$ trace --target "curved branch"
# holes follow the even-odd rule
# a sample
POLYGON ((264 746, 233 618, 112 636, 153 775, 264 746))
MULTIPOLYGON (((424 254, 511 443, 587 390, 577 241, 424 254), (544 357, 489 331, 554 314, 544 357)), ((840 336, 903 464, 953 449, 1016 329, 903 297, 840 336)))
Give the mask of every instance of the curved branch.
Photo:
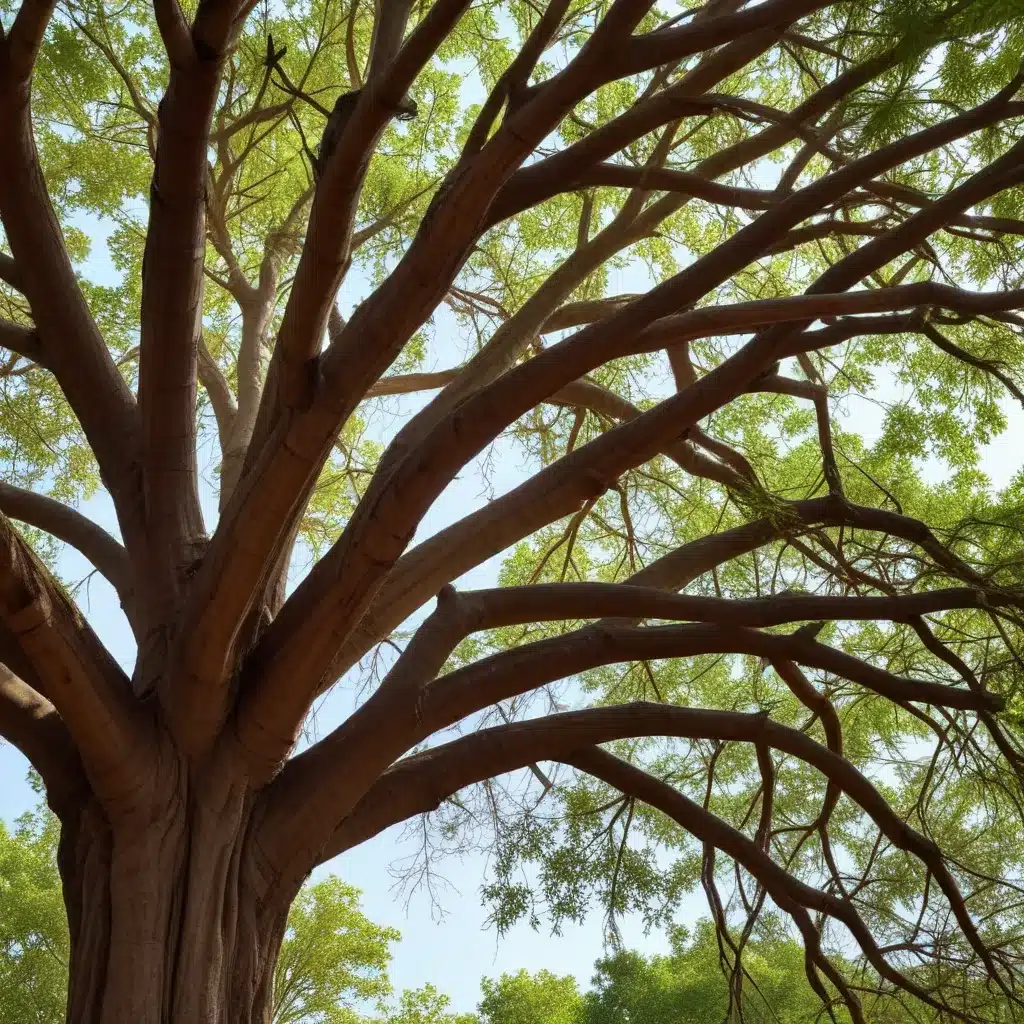
POLYGON ((198 347, 198 358, 197 371, 199 380, 207 392, 217 425, 222 451, 226 449, 232 433, 237 407, 230 385, 208 348, 204 339, 200 337, 198 347))
MULTIPOLYGON (((698 839, 726 852, 753 874, 782 909, 794 915, 807 941, 816 931, 807 929, 802 907, 823 913, 845 924, 879 974, 938 1008, 941 1004, 889 965, 852 903, 809 887, 778 866, 758 844, 663 782, 597 748, 597 744, 630 737, 665 736, 746 742, 783 751, 813 766, 868 814, 877 828, 897 848, 908 852, 944 876, 940 883, 965 934, 991 972, 995 969, 936 845, 898 818, 878 791, 852 764, 798 730, 777 724, 764 715, 670 707, 642 702, 564 714, 488 729, 406 758, 387 770, 341 822, 315 860, 320 863, 417 814, 428 812, 468 785, 543 760, 558 760, 603 779, 622 791, 664 811, 698 839)), ((296 844, 281 844, 293 856, 303 856, 296 844)), ((280 833, 267 838, 280 843, 280 833)))
POLYGON ((955 1018, 970 1019, 945 1006, 929 992, 890 965, 875 942, 869 929, 852 904, 805 885, 789 875, 749 838, 666 783, 597 747, 576 750, 560 760, 650 804, 665 813, 699 840, 725 852, 751 873, 779 907, 791 915, 802 934, 807 952, 813 963, 824 971, 841 992, 856 1024, 865 1021, 858 1000, 837 970, 824 957, 820 948, 820 933, 806 912, 805 908, 841 921, 853 935, 869 962, 882 977, 937 1009, 945 1009, 955 1018))
POLYGON ((0 663, 0 736, 14 745, 39 773, 45 785, 49 799, 57 813, 82 796, 86 786, 81 763, 70 736, 53 705, 4 665, 0 663))
MULTIPOLYGON (((600 623, 501 652, 428 683, 450 653, 468 617, 472 627, 472 602, 466 613, 459 609, 460 598, 449 591, 430 619, 374 697, 324 739, 288 762, 272 785, 273 800, 299 835, 314 843, 324 821, 339 820, 373 784, 378 774, 411 746, 485 708, 548 684, 604 665, 738 652, 773 661, 795 661, 848 679, 895 702, 917 702, 981 712, 1001 709, 1004 701, 998 695, 896 676, 798 632, 786 635, 768 634, 738 625, 680 625, 639 628, 612 622, 600 623)), ((243 714, 239 721, 237 738, 253 776, 260 777, 277 763, 284 732, 276 732, 274 719, 248 719, 243 714)), ((644 595, 664 609, 665 595, 644 595)), ((620 611, 626 602, 617 601, 608 606, 620 611)), ((668 716, 676 710, 660 705, 668 716)))
POLYGON ((75 548, 103 574, 115 588, 126 611, 131 609, 132 573, 126 552, 116 539, 81 513, 49 497, 0 481, 0 510, 3 514, 44 531, 75 548))
MULTIPOLYGON (((345 639, 330 624, 356 621, 389 568, 400 556, 423 513, 463 465, 506 426, 558 388, 626 350, 657 350, 670 339, 742 329, 739 324, 762 318, 795 315, 801 304, 782 299, 733 306, 709 307, 659 320, 624 346, 620 335, 609 331, 592 338, 588 328, 535 357, 462 403, 377 488, 371 487, 337 543, 300 584, 262 640, 254 659, 261 673, 247 713, 258 719, 281 715, 297 726, 312 696, 345 639)), ((546 515, 540 526, 560 517, 548 512, 556 499, 561 513, 568 514, 584 501, 602 494, 625 468, 641 464, 741 391, 781 351, 751 343, 683 392, 559 460, 521 487, 535 489, 545 477, 544 502, 531 508, 531 516, 546 515), (564 481, 564 490, 550 487, 552 476, 564 481)), ((926 284, 832 296, 815 309, 863 310, 889 309, 928 295, 957 304, 1011 306, 1024 299, 1024 292, 981 296, 926 284)), ((803 334, 802 350, 823 339, 803 334)), ((487 511, 491 516, 502 502, 496 502, 487 511)))
MULTIPOLYGON (((637 736, 668 736, 754 743, 783 751, 812 765, 863 809, 895 847, 912 853, 929 866, 941 863, 941 855, 933 844, 898 818, 872 784, 849 763, 797 730, 779 725, 763 715, 668 707, 658 704, 639 703, 553 716, 489 729, 409 757, 388 770, 338 826, 317 860, 323 861, 412 816, 435 809, 445 799, 478 780, 521 768, 534 761, 558 760, 604 779, 624 792, 667 812, 690 833, 734 857, 764 885, 776 903, 790 914, 802 907, 832 916, 849 928, 878 971, 899 985, 905 981, 885 961, 852 904, 816 890, 787 874, 756 843, 688 798, 636 768, 591 745, 637 736)), ((946 893, 953 906, 964 903, 955 886, 946 893)), ((963 924, 968 938, 976 938, 976 931, 969 919, 963 924)), ((926 993, 914 992, 932 1005, 939 1005, 926 993)))
POLYGON ((583 173, 573 186, 605 186, 680 193, 715 204, 749 210, 767 210, 781 200, 775 192, 723 185, 697 174, 672 169, 631 167, 627 165, 600 163, 583 173))
MULTIPOLYGON (((453 579, 537 529, 578 508, 580 482, 555 464, 477 512, 473 513, 420 544, 397 562, 370 608, 333 663, 324 688, 338 678, 366 652, 453 579)), ((920 521, 874 508, 826 498, 781 504, 780 518, 763 519, 695 541, 667 554, 635 574, 628 582, 650 586, 678 589, 714 566, 772 541, 791 531, 797 535, 814 525, 852 525, 894 535, 920 545, 957 579, 984 587, 984 581, 947 551, 920 521)))

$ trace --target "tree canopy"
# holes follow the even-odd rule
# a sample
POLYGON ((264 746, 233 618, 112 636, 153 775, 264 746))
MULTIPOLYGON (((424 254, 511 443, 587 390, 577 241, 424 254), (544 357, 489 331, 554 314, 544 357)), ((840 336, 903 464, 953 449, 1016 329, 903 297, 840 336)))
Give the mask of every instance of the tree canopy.
POLYGON ((479 843, 495 854, 486 890, 497 925, 603 914, 611 937, 625 912, 670 924, 687 892, 706 893, 733 1012, 749 1004, 758 941, 801 941, 807 982, 829 1016, 861 1023, 881 1004, 970 1022, 1020 1013, 1024 694, 1021 685, 1023 475, 994 490, 980 455, 1023 399, 1024 11, 1017 0, 713 0, 702 6, 633 0, 199 0, 18 2, 0 11, 0 178, 3 485, 0 489, 0 731, 36 765, 62 827, 60 863, 69 918, 70 1021, 263 1024, 270 1017, 291 904, 315 867, 402 821, 419 829, 421 880, 446 850, 479 843), (116 591, 138 657, 118 665, 53 569, 61 543, 78 549, 116 591), (341 681, 362 688, 359 708, 325 735, 305 729, 312 708, 341 681), (111 521, 89 520, 80 501, 102 488, 111 521), (475 506, 450 496, 474 470, 482 477, 475 506))

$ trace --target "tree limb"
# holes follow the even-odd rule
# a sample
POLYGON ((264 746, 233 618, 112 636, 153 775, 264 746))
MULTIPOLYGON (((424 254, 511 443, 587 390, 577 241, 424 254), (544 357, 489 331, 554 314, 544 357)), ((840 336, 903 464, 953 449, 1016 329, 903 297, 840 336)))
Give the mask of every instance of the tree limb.
MULTIPOLYGON (((352 623, 362 614, 386 572, 402 552, 421 515, 466 461, 516 418, 568 380, 579 377, 614 356, 601 343, 620 344, 624 335, 608 332, 594 339, 586 328, 568 341, 552 347, 465 401, 423 441, 413 456, 390 473, 380 494, 370 490, 338 542, 301 583, 262 640, 253 664, 260 664, 258 689, 263 695, 252 695, 252 714, 261 719, 269 714, 285 716, 295 728, 305 712, 304 700, 311 699, 346 637, 338 635, 336 623, 352 623), (287 693, 288 707, 279 704, 276 695, 287 693), (263 699, 268 703, 262 712, 254 710, 263 699), (296 681, 305 678, 309 690, 296 681), (579 361, 564 356, 577 353, 579 361), (549 371, 557 365, 558 377, 549 371)), ((736 395, 779 352, 749 344, 686 391, 580 448, 537 475, 548 479, 545 502, 556 500, 549 479, 558 475, 568 490, 559 493, 559 511, 567 515, 578 502, 602 493, 627 465, 617 462, 626 454, 629 467, 647 460, 683 432, 736 395), (594 464, 590 456, 605 451, 610 462, 594 464)), ((786 299, 731 307, 709 307, 659 321, 637 335, 629 350, 652 351, 687 334, 681 325, 733 316, 767 316, 753 307, 796 310, 786 299)), ((862 312, 902 300, 896 288, 833 296, 828 302, 859 304, 862 312)), ((1015 293, 955 300, 1010 305, 1020 300, 1015 293)), ((907 285, 902 298, 925 295, 932 285, 907 285)), ((700 329, 701 333, 722 333, 723 327, 700 329)))
POLYGON ((153 739, 140 707, 131 694, 129 682, 73 605, 6 519, 0 519, 0 620, 32 668, 40 693, 54 705, 77 748, 94 793, 112 809, 147 782, 153 739))
POLYGON ((81 799, 86 786, 80 760, 67 730, 53 705, 4 665, 0 663, 0 735, 18 748, 43 779, 51 804, 58 813, 76 799, 81 799))
POLYGON ((133 584, 131 569, 125 550, 112 536, 81 513, 49 497, 0 481, 0 512, 9 517, 26 523, 48 533, 75 548, 103 574, 115 588, 126 611, 131 612, 133 584))
MULTIPOLYGON (((414 815, 435 809, 443 800, 480 779, 512 771, 536 760, 558 760, 591 774, 665 812, 698 839, 732 855, 765 886, 778 906, 801 922, 804 908, 827 914, 846 925, 878 971, 932 1005, 942 1005, 890 967, 852 903, 821 892, 792 877, 749 838, 668 785, 595 746, 626 737, 661 735, 767 744, 812 764, 862 807, 895 847, 913 852, 927 864, 935 863, 938 855, 933 844, 894 815, 884 798, 853 766, 801 732, 773 722, 765 716, 638 703, 560 715, 485 730, 405 759, 387 771, 338 827, 317 859, 321 862, 414 815)), ((964 903, 954 884, 948 892, 954 905, 964 903)), ((968 938, 978 937, 972 922, 965 922, 968 938)))
POLYGON ((38 335, 36 331, 5 319, 0 318, 0 345, 32 362, 45 367, 45 354, 38 335))
POLYGON ((32 133, 27 83, 32 63, 53 8, 49 3, 33 1, 23 4, 5 47, 16 49, 21 56, 13 57, 0 76, 0 140, 5 152, 5 171, 0 177, 0 215, 14 257, 3 264, 13 275, 12 284, 26 295, 44 352, 46 366, 51 369, 83 427, 116 507, 123 535, 131 542, 139 537, 143 529, 138 469, 139 445, 137 410, 132 394, 117 369, 91 315, 71 264, 40 168, 32 133))

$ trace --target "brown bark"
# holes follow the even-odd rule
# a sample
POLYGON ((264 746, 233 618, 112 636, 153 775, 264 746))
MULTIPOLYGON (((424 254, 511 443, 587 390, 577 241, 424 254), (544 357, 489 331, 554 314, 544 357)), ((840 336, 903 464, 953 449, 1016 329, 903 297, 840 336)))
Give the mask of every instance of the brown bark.
POLYGON ((276 904, 258 899, 254 884, 256 855, 251 838, 251 802, 243 786, 226 785, 224 775, 209 777, 202 797, 183 807, 180 793, 169 803, 112 825, 95 802, 65 812, 59 861, 69 915, 71 943, 71 984, 68 1007, 68 1024, 110 1024, 127 1021, 269 1024, 277 949, 282 939, 287 901, 276 904))

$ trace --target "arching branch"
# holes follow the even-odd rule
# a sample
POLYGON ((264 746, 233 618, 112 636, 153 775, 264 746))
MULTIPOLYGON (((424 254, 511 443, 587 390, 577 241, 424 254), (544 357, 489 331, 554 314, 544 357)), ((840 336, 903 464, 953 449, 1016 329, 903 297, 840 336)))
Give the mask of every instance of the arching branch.
POLYGON ((9 517, 26 523, 50 534, 57 539, 74 547, 104 575, 114 587, 127 611, 131 611, 132 577, 130 565, 124 548, 109 534, 82 514, 56 500, 7 483, 0 483, 0 512, 9 517))
POLYGON ((58 813, 72 801, 81 798, 86 785, 80 760, 69 735, 53 705, 6 667, 0 663, 0 736, 14 745, 40 774, 52 805, 58 813))

